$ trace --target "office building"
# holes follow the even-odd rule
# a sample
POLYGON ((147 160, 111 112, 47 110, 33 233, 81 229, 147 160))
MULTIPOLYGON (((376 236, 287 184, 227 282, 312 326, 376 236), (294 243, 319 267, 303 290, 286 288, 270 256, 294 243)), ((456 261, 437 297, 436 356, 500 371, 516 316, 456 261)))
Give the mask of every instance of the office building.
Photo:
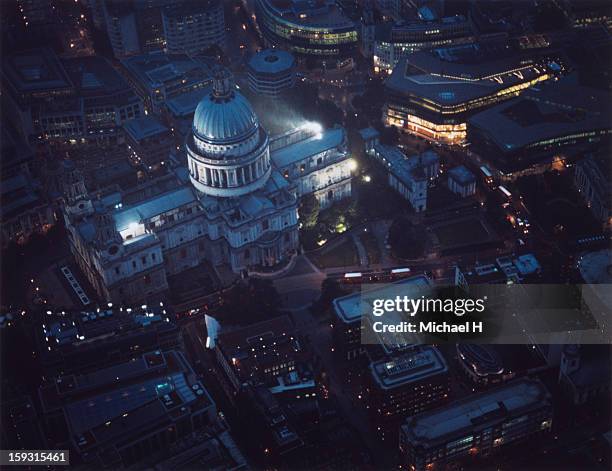
POLYGON ((204 1, 181 1, 163 8, 161 13, 165 39, 165 49, 169 54, 181 53, 189 55, 195 55, 215 46, 221 48, 225 47, 225 26, 223 0, 206 0, 204 1))
POLYGON ((49 311, 42 319, 36 335, 41 362, 49 376, 88 373, 108 366, 117 361, 127 361, 139 356, 144 352, 159 349, 163 351, 181 348, 182 342, 181 332, 167 309, 158 303, 154 306, 139 306, 131 308, 110 307, 103 309, 85 309, 81 311, 49 311))
POLYGON ((602 27, 609 28, 612 23, 612 15, 608 6, 605 2, 589 1, 585 1, 577 2, 569 0, 561 0, 555 4, 562 10, 568 21, 571 27, 578 29, 594 28, 602 27))
POLYGON ((602 397, 610 397, 610 383, 612 372, 612 363, 607 346, 603 345, 584 345, 570 344, 564 346, 562 351, 559 378, 559 383, 574 405, 583 405, 602 397))
POLYGON ((477 44, 444 49, 437 49, 431 52, 417 52, 399 62, 386 82, 387 100, 384 115, 384 124, 396 127, 410 133, 429 140, 449 144, 459 144, 465 142, 467 135, 467 119, 475 113, 507 99, 515 97, 528 88, 553 76, 553 70, 560 70, 560 66, 547 58, 542 59, 517 55, 509 55, 503 47, 484 51, 477 44))
POLYGON ((434 347, 427 346, 419 347, 415 346, 405 351, 371 362, 369 366, 368 387, 367 391, 370 421, 373 431, 380 440, 393 444, 397 443, 399 427, 405 418, 434 408, 446 402, 449 392, 449 371, 446 362, 439 351, 434 347))
POLYGON ((177 351, 155 351, 142 354, 127 362, 117 363, 89 374, 61 376, 43 384, 39 391, 42 412, 51 447, 71 449, 71 463, 81 462, 97 467, 119 467, 130 466, 156 453, 167 453, 172 445, 200 430, 212 427, 216 420, 216 406, 183 355, 177 351))
POLYGON ((568 79, 530 90, 520 97, 497 105, 474 115, 468 121, 468 137, 475 152, 488 157, 491 162, 507 173, 526 169, 535 164, 552 163, 554 157, 564 150, 578 149, 589 150, 597 143, 608 143, 612 128, 608 119, 610 93, 570 83, 568 79))
POLYGON ((98 23, 104 23, 114 54, 117 59, 132 55, 165 50, 169 53, 196 54, 204 51, 212 46, 224 47, 225 35, 225 26, 223 2, 219 0, 206 0, 202 1, 186 0, 96 0, 92 9, 103 9, 104 17, 96 19, 98 23), (99 7, 96 2, 102 2, 99 7))
POLYGON ((475 389, 483 390, 521 377, 536 374, 549 368, 542 353, 531 345, 527 343, 523 345, 511 344, 474 344, 458 343, 455 348, 458 364, 465 377, 475 389))
POLYGON ((128 121, 124 124, 126 143, 130 152, 130 158, 134 165, 146 172, 154 172, 167 165, 171 151, 174 146, 174 139, 171 131, 156 118, 152 116, 145 116, 141 118, 128 121))
POLYGON ((470 8, 469 15, 478 33, 482 35, 491 34, 498 34, 502 33, 510 35, 520 33, 534 28, 537 1, 526 1, 517 3, 512 1, 500 0, 492 2, 478 0, 470 3, 470 8))
POLYGON ((292 55, 285 51, 268 49, 257 53, 248 61, 248 82, 250 90, 257 95, 266 97, 275 98, 284 91, 293 88, 295 84, 295 61, 292 55))
POLYGON ((256 387, 263 385, 277 398, 296 399, 306 399, 316 397, 315 381, 309 363, 310 358, 297 335, 295 327, 288 316, 281 316, 219 335, 215 344, 215 353, 217 361, 222 368, 230 385, 230 393, 235 395, 248 386, 256 387))
POLYGON ((44 233, 54 225, 56 220, 53 204, 53 200, 49 198, 43 182, 36 178, 35 152, 21 137, 4 125, 1 130, 1 161, 2 177, 0 185, 1 200, 0 215, 2 230, 2 247, 11 242, 23 243, 27 241, 32 234, 44 233))
POLYGON ((533 379, 521 379, 497 388, 461 399, 441 408, 408 418, 400 429, 400 452, 407 467, 416 471, 457 466, 467 466, 480 458, 503 452, 505 447, 527 440, 532 441, 551 431, 553 415, 550 395, 541 381, 533 379))
POLYGON ((161 9, 175 2, 168 0, 104 0, 103 4, 104 12, 104 23, 106 27, 106 31, 112 47, 114 56, 118 59, 125 56, 163 50, 165 42, 164 31, 161 14, 161 9))
POLYGON ((515 257, 507 255, 498 257, 494 260, 488 261, 477 262, 474 266, 457 268, 456 273, 456 284, 463 286, 489 284, 508 284, 519 283, 527 281, 535 281, 540 275, 542 268, 537 258, 531 253, 526 253, 515 257))
POLYGON ((347 62, 352 64, 352 56, 356 51, 358 39, 357 25, 345 15, 339 5, 333 0, 325 0, 317 2, 311 2, 275 0, 255 0, 255 10, 257 23, 262 33, 264 41, 267 47, 277 47, 291 52, 299 59, 305 59, 309 58, 325 68, 332 68, 344 66, 347 62))
POLYGON ((8 392, 3 393, 2 406, 0 418, 0 439, 5 447, 15 450, 27 449, 28 446, 39 446, 41 450, 48 446, 41 425, 32 397, 14 392, 8 392))
POLYGON ((479 385, 486 385, 502 381, 505 370, 499 355, 493 345, 467 344, 457 344, 456 349, 458 355, 458 359, 463 371, 472 382, 479 385))
POLYGON ((401 21, 393 23, 384 23, 375 27, 372 50, 374 68, 374 72, 390 74, 397 63, 417 51, 434 49, 447 46, 472 43, 475 39, 471 23, 464 16, 454 16, 431 21, 401 21))
POLYGON ((590 210, 597 220, 601 222, 604 229, 608 228, 612 223, 612 214, 611 205, 612 197, 610 189, 609 172, 610 167, 608 158, 603 156, 599 157, 589 156, 577 162, 574 168, 574 185, 590 210))
POLYGON ((92 143, 99 145, 115 144, 121 136, 122 122, 141 116, 143 109, 142 102, 126 82, 104 58, 95 56, 60 60, 50 48, 28 51, 7 56, 3 70, 7 91, 6 113, 26 142, 45 140, 71 144, 92 143))
MULTIPOLYGON (((334 299, 333 304, 334 315, 332 336, 335 354, 341 359, 351 361, 361 358, 366 352, 366 347, 362 342, 362 316, 366 307, 362 302, 361 297, 361 293, 353 293, 342 297, 334 299)), ((410 288, 419 289, 428 288, 431 284, 430 280, 426 277, 422 275, 418 275, 400 280, 393 283, 399 287, 406 285, 410 288)), ((372 290, 367 293, 371 294, 376 291, 372 290)))
POLYGON ((205 63, 191 58, 184 54, 167 54, 160 52, 131 56, 121 60, 122 67, 125 71, 127 79, 134 88, 145 104, 146 108, 156 114, 162 114, 171 101, 187 95, 190 99, 194 99, 192 93, 203 93, 204 89, 210 88, 212 81, 212 73, 205 63))

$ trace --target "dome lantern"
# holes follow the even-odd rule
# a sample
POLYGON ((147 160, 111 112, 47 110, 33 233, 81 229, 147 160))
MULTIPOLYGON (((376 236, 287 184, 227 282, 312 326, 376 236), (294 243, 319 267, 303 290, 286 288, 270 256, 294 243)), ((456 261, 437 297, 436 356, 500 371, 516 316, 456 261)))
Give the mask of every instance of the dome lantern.
POLYGON ((233 83, 232 78, 230 74, 225 68, 219 68, 215 70, 213 77, 213 95, 216 100, 228 99, 233 96, 233 83))

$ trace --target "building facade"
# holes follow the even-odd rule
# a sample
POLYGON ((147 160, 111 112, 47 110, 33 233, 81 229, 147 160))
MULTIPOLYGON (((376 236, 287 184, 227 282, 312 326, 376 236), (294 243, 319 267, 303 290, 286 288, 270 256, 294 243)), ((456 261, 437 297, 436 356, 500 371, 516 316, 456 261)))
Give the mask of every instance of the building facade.
POLYGON ((407 132, 432 141, 450 144, 461 144, 467 140, 467 119, 475 113, 500 102, 517 96, 528 88, 553 76, 552 68, 557 69, 548 60, 519 56, 495 58, 482 54, 476 45, 468 45, 428 52, 418 52, 399 62, 386 82, 387 100, 383 119, 386 125, 395 126, 407 132), (478 57, 479 63, 473 61, 478 57))
POLYGON ((121 126, 125 121, 140 117, 143 113, 143 103, 128 84, 106 59, 99 57, 86 57, 61 60, 50 48, 23 52, 6 57, 3 71, 7 90, 6 111, 27 143, 42 140, 73 144, 88 143, 103 145, 115 143, 121 137, 121 126))
POLYGON ((47 431, 53 431, 52 445, 56 447, 67 447, 77 455, 77 459, 98 469, 106 467, 115 469, 132 465, 155 453, 159 453, 199 430, 212 429, 216 420, 216 405, 181 352, 177 351, 162 352, 158 350, 138 355, 129 361, 117 363, 88 374, 64 375, 44 384, 39 391, 47 431))
POLYGON ((553 412, 549 393, 539 380, 521 379, 495 389, 456 401, 442 408, 410 417, 402 426, 400 432, 400 452, 404 459, 404 464, 410 469, 418 471, 458 466, 465 466, 480 458, 498 453, 509 445, 527 440, 535 440, 540 436, 550 432, 552 426, 553 412))
POLYGON ((454 193, 462 197, 467 197, 476 193, 476 179, 473 173, 468 170, 465 166, 461 165, 448 170, 448 188, 454 193))
POLYGON ((212 82, 211 72, 205 64, 189 57, 185 54, 167 54, 159 52, 132 56, 121 59, 121 64, 127 79, 143 101, 146 108, 156 114, 164 114, 166 107, 173 100, 189 94, 192 100, 194 93, 200 93, 211 86, 212 82))
POLYGON ((612 218, 610 182, 608 178, 609 172, 609 162, 604 158, 597 159, 591 156, 580 161, 575 165, 574 174, 574 184, 594 216, 600 221, 605 229, 612 225, 612 218))
POLYGON ((537 166, 553 166, 559 155, 577 153, 590 154, 600 147, 609 145, 612 128, 607 118, 608 106, 611 97, 608 91, 574 84, 571 76, 525 91, 521 96, 481 111, 468 118, 468 137, 472 148, 477 154, 491 156, 487 158, 497 169, 502 169, 506 175, 532 169, 537 166))
POLYGON ((163 8, 174 3, 169 0, 138 1, 134 0, 103 0, 104 21, 108 37, 112 47, 114 56, 118 58, 130 55, 163 50, 165 40, 161 12, 163 8))
POLYGON ((295 61, 293 57, 290 53, 284 51, 267 49, 257 53, 248 61, 248 82, 250 90, 255 94, 272 98, 276 97, 285 90, 291 89, 295 84, 295 61))
POLYGON ((170 53, 197 54, 212 46, 225 47, 225 26, 223 2, 219 0, 196 1, 192 0, 150 0, 146 1, 134 0, 96 0, 93 7, 103 11, 103 22, 112 47, 113 53, 117 59, 132 55, 164 50, 170 53))
POLYGON ((431 409, 442 404, 447 400, 449 391, 448 367, 440 352, 434 347, 425 346, 423 347, 413 347, 404 352, 370 363, 368 380, 368 402, 371 425, 378 438, 383 441, 397 444, 399 427, 405 418, 431 409))
POLYGON ((429 151, 408 158, 397 148, 378 143, 374 145, 367 154, 379 161, 388 174, 388 185, 409 202, 416 212, 421 212, 427 210, 427 197, 429 182, 437 178, 439 171, 439 157, 434 151, 429 151))
POLYGON ((313 130, 307 127, 288 132, 271 140, 272 158, 274 164, 283 177, 294 182, 296 194, 299 197, 313 193, 319 202, 321 208, 327 208, 337 201, 351 196, 351 176, 355 161, 349 158, 346 133, 344 129, 339 127, 326 130, 313 130))
POLYGON ((313 4, 309 2, 270 0, 256 0, 255 7, 257 22, 263 36, 265 44, 270 47, 278 47, 291 52, 299 58, 310 58, 326 68, 333 68, 339 66, 346 60, 350 60, 358 45, 358 38, 357 25, 345 15, 340 7, 333 0, 326 0, 313 4))
POLYGON ((130 158, 134 165, 138 166, 145 172, 154 172, 167 165, 170 154, 174 143, 174 139, 171 131, 156 118, 152 116, 145 116, 141 118, 128 121, 124 125, 126 143, 130 152, 130 158))
POLYGON ((474 41, 474 34, 471 23, 464 16, 445 17, 437 21, 399 22, 389 25, 381 25, 376 28, 372 49, 374 69, 376 73, 382 72, 390 74, 397 63, 411 54, 418 51, 442 47, 450 45, 466 44, 474 41))
POLYGON ((166 44, 165 48, 168 53, 181 53, 192 55, 200 53, 213 46, 217 46, 221 48, 225 47, 225 24, 223 4, 222 0, 208 0, 204 1, 189 1, 168 6, 162 10, 162 20, 166 44))

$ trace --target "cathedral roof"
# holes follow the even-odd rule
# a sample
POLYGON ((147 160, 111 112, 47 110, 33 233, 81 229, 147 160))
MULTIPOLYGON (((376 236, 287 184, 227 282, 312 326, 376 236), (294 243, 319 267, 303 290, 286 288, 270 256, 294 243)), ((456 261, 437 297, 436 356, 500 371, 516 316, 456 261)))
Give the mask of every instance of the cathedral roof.
POLYGON ((258 119, 247 99, 237 91, 228 74, 221 71, 215 75, 212 92, 206 95, 199 103, 194 114, 193 129, 195 136, 204 141, 214 144, 234 143, 245 139, 252 135, 259 127, 258 119))

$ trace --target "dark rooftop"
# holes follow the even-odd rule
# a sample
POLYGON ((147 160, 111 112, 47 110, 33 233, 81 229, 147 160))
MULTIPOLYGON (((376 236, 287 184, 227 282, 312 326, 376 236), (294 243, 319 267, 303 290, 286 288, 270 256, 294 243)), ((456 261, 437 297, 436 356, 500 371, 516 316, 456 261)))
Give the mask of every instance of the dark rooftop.
POLYGON ((562 81, 526 91, 522 96, 478 113, 469 119, 469 125, 482 130, 503 152, 510 152, 538 142, 570 134, 577 134, 600 130, 612 129, 610 125, 610 93, 562 81))

